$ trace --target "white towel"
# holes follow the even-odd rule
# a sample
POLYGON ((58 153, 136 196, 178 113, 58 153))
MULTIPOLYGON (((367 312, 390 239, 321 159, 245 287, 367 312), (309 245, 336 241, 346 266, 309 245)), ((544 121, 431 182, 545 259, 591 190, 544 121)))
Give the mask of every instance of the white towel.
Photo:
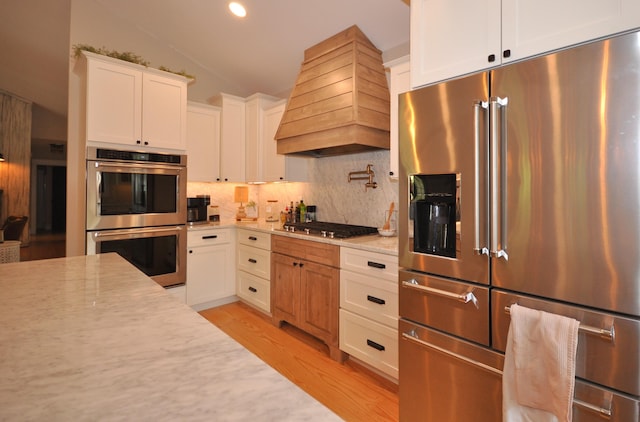
POLYGON ((579 322, 575 319, 526 308, 515 304, 510 307, 511 322, 508 334, 503 375, 503 422, 570 422, 572 418, 572 406, 575 378, 575 358, 576 354, 579 322))

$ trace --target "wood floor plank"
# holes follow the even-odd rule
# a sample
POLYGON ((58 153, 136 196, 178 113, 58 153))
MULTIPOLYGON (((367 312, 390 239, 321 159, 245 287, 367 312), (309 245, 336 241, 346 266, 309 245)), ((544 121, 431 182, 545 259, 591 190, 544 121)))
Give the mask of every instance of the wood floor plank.
POLYGON ((293 327, 285 325, 281 328, 276 327, 265 315, 240 302, 230 304, 202 311, 200 314, 275 369, 333 411, 345 421, 398 421, 398 403, 397 390, 387 381, 381 380, 358 365, 338 363, 329 358, 326 346, 321 342, 293 327))

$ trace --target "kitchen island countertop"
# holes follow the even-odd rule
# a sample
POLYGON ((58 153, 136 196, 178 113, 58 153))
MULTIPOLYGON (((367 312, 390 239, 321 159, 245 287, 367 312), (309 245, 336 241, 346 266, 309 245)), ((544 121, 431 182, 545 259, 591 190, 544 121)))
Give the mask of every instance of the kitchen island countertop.
POLYGON ((372 235, 360 236, 344 239, 334 239, 300 233, 293 233, 282 230, 279 222, 267 222, 260 219, 256 221, 238 222, 234 220, 222 221, 219 223, 213 223, 197 224, 189 226, 188 230, 201 230, 213 228, 244 228, 272 233, 273 234, 337 245, 337 246, 348 247, 395 256, 398 256, 398 236, 383 237, 376 234, 372 235))
POLYGON ((339 420, 336 415, 188 307, 180 303, 161 287, 116 254, 95 255, 0 264, 0 284, 3 294, 0 320, 0 420, 77 420, 232 421, 339 420))

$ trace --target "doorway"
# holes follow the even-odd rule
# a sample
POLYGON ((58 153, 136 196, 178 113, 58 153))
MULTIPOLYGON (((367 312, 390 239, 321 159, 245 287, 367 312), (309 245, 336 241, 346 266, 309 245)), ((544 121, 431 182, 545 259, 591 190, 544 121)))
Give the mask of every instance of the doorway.
POLYGON ((36 187, 35 198, 36 202, 35 225, 35 230, 36 234, 47 233, 64 233, 66 230, 66 166, 60 165, 56 165, 36 164, 36 187))

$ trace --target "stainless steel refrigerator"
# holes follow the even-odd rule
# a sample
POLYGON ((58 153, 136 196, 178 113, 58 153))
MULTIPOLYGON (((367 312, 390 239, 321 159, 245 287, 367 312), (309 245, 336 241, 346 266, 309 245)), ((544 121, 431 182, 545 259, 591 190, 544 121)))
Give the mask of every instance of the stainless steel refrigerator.
POLYGON ((400 257, 400 346, 399 379, 400 415, 401 421, 501 421, 502 386, 501 382, 510 306, 514 303, 580 320, 573 415, 575 421, 601 421, 605 416, 614 421, 640 421, 640 32, 622 35, 416 90, 400 95, 400 209, 399 213, 400 257))

